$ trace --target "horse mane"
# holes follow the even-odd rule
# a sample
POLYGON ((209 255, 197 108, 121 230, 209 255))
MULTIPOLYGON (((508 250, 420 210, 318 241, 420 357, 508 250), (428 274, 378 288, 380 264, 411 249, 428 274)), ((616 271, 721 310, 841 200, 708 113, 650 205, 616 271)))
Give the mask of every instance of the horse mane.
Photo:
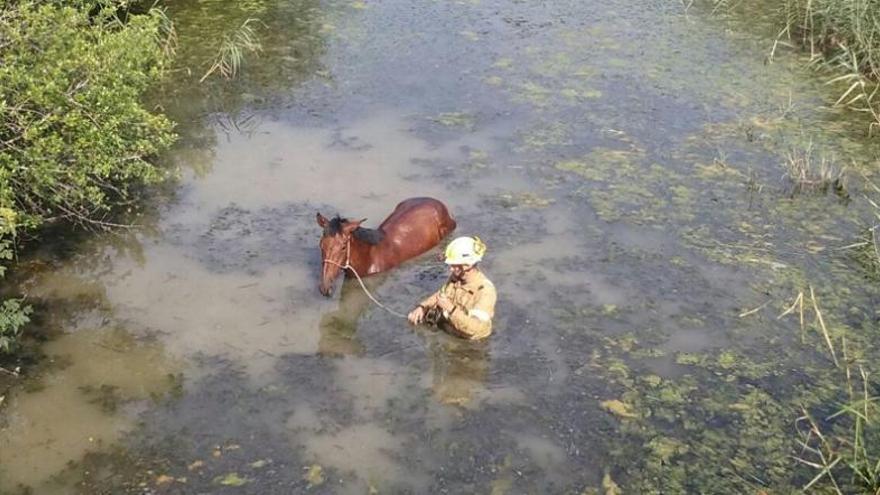
POLYGON ((345 218, 341 218, 338 214, 330 220, 325 227, 324 231, 324 235, 333 236, 339 234, 341 231, 343 224, 349 221, 345 218))
MULTIPOLYGON (((354 237, 361 241, 371 245, 377 245, 384 239, 385 233, 378 229, 370 229, 362 227, 358 227, 353 233, 354 237)), ((325 235, 333 236, 341 232, 343 225, 349 220, 338 215, 329 221, 324 231, 325 235)))
POLYGON ((356 238, 371 245, 377 245, 383 240, 385 233, 378 229, 371 229, 360 227, 358 227, 353 233, 356 238))

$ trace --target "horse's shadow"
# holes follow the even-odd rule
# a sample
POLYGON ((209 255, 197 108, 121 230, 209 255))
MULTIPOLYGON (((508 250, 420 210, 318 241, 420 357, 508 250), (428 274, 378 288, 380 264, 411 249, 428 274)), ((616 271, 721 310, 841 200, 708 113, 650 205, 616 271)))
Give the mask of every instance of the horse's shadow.
MULTIPOLYGON (((321 316, 319 324, 320 336, 318 346, 319 355, 330 356, 362 355, 365 349, 357 337, 357 327, 359 318, 371 303, 369 298, 355 278, 345 278, 340 288, 340 296, 338 308, 321 316)), ((372 293, 385 280, 384 274, 363 279, 365 285, 372 293)))

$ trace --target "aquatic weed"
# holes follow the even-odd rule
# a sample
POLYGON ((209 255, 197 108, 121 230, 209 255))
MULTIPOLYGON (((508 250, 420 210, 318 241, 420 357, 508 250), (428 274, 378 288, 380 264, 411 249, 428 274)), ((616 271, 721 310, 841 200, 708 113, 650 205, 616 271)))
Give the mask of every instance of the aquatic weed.
POLYGON ((263 50, 253 25, 260 21, 249 17, 234 33, 223 37, 212 64, 198 82, 203 82, 214 73, 219 73, 223 78, 228 79, 234 78, 239 71, 244 58, 244 52, 257 53, 263 50))
POLYGON ((811 140, 804 149, 792 149, 786 155, 786 161, 784 162, 785 176, 791 183, 791 195, 807 192, 826 192, 830 190, 834 191, 838 196, 848 197, 846 167, 838 167, 832 158, 823 155, 816 158, 814 154, 814 146, 811 140))

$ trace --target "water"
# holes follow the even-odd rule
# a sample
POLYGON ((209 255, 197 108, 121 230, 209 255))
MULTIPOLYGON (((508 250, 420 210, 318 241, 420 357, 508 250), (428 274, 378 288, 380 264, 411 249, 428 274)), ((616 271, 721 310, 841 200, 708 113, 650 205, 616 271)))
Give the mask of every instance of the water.
MULTIPOLYGON (((0 439, 0 491, 14 493, 26 486, 38 493, 150 492, 333 493, 581 493, 600 486, 606 472, 637 487, 655 455, 676 466, 734 458, 704 433, 731 425, 714 401, 735 403, 757 386, 783 406, 799 395, 776 369, 826 364, 814 346, 797 346, 798 323, 775 318, 806 283, 821 285, 827 314, 841 324, 870 327, 877 288, 860 281, 856 264, 832 249, 850 243, 868 207, 829 196, 789 197, 780 176, 784 153, 811 137, 842 163, 876 161, 877 149, 814 107, 831 96, 790 54, 764 66, 769 39, 761 32, 726 31, 723 21, 669 2, 379 1, 373 1, 179 2, 168 8, 180 35, 180 63, 193 69, 155 95, 180 123, 181 143, 163 162, 179 170, 180 181, 139 219, 142 228, 71 245, 51 242, 30 261, 20 286, 43 307, 39 329, 56 337, 46 344, 47 359, 7 395, 0 439), (459 222, 456 234, 477 234, 489 244, 485 269, 499 289, 496 334, 476 345, 409 325, 373 306, 354 283, 346 282, 330 300, 320 297, 317 212, 381 221, 400 199, 426 195, 443 199, 459 222), (196 83, 219 37, 251 17, 261 19, 262 54, 248 56, 237 81, 196 83), (603 410, 600 402, 619 397, 642 408, 642 429, 603 410), (769 301, 763 311, 739 317, 769 301)), ((444 276, 436 250, 369 282, 379 299, 401 312, 438 287, 444 276)), ((772 472, 767 483, 783 484, 797 475, 772 472)), ((746 490, 728 471, 713 475, 746 490)))

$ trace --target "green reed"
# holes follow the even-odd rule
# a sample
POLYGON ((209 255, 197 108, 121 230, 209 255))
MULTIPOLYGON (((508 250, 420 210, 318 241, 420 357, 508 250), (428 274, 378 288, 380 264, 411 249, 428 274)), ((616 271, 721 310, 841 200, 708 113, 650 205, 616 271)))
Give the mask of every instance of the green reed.
POLYGON ((880 0, 785 0, 783 7, 785 25, 780 34, 780 38, 785 38, 809 51, 811 64, 832 74, 827 83, 839 88, 839 96, 835 102, 835 106, 842 106, 868 115, 870 122, 869 132, 880 129, 880 46, 880 0))

